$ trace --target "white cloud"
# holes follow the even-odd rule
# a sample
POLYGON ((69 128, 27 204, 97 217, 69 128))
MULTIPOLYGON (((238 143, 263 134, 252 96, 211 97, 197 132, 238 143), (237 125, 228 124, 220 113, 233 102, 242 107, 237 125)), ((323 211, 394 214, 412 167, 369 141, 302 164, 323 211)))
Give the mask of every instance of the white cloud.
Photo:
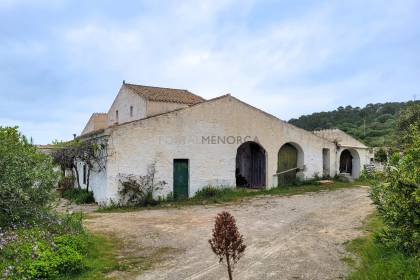
MULTIPOLYGON (((356 54, 390 36, 388 32, 403 29, 413 16, 412 10, 416 3, 407 1, 406 6, 396 2, 385 5, 380 0, 368 5, 363 1, 346 3, 331 2, 308 8, 292 17, 270 21, 257 28, 250 28, 247 24, 254 5, 261 5, 256 1, 220 1, 212 0, 192 1, 168 1, 164 4, 152 2, 156 7, 135 17, 120 19, 96 17, 82 20, 65 27, 59 26, 54 33, 56 44, 64 54, 67 68, 77 71, 93 73, 92 84, 98 84, 97 91, 79 94, 78 104, 92 105, 92 111, 107 111, 106 103, 111 101, 103 97, 105 89, 108 96, 115 95, 119 85, 115 84, 113 88, 103 89, 102 84, 112 84, 116 76, 132 82, 161 86, 186 88, 207 98, 229 93, 273 114, 285 119, 320 110, 329 110, 340 105, 354 104, 362 102, 381 101, 379 97, 392 97, 392 91, 409 90, 415 85, 396 85, 382 76, 382 72, 392 68, 392 64, 385 66, 366 64, 356 54), (349 64, 347 73, 335 73, 333 68, 349 64), (401 17, 397 23, 393 16, 401 17), (234 14, 236 19, 229 20, 234 14)), ((80 120, 91 114, 90 110, 77 120, 81 129, 85 123, 80 120)), ((67 133, 73 133, 73 124, 67 133)))
POLYGON ((173 13, 164 12, 156 17, 140 17, 125 24, 109 24, 105 22, 91 22, 81 26, 73 27, 65 33, 65 38, 76 61, 82 65, 99 63, 105 67, 113 68, 135 82, 178 87, 187 87, 208 98, 228 92, 287 118, 296 114, 286 110, 295 109, 297 95, 300 107, 323 108, 332 106, 345 87, 351 90, 363 90, 363 86, 373 80, 362 79, 360 87, 351 76, 347 81, 332 81, 322 85, 313 84, 294 86, 282 86, 267 88, 266 84, 275 83, 284 84, 295 82, 329 66, 329 64, 371 43, 384 32, 390 23, 386 21, 360 24, 335 22, 335 7, 330 5, 310 10, 299 17, 273 24, 263 30, 248 30, 242 26, 224 28, 217 25, 219 14, 237 4, 233 1, 193 1, 176 6, 173 13))

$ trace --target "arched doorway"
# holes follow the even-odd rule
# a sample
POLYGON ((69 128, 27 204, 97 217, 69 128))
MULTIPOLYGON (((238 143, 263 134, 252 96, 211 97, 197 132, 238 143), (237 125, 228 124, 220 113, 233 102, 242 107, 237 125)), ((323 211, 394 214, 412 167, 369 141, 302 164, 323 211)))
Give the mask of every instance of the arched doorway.
POLYGON ((347 173, 351 175, 352 174, 353 166, 352 167, 353 156, 352 156, 350 151, 346 149, 346 150, 343 151, 340 156, 340 164, 339 169, 340 173, 347 173))
POLYGON ((341 151, 339 158, 339 173, 342 174, 347 174, 354 178, 358 178, 360 175, 361 166, 360 165, 360 157, 358 153, 355 149, 347 148, 341 151))
POLYGON ((236 174, 236 185, 242 187, 251 187, 253 188, 266 186, 266 153, 263 147, 257 143, 249 141, 251 142, 246 142, 239 146, 237 150, 235 176, 236 174))
POLYGON ((279 150, 278 154, 277 175, 277 182, 278 186, 282 186, 287 185, 295 181, 302 173, 298 173, 303 170, 304 166, 304 154, 302 148, 298 144, 289 142, 283 145, 279 150))

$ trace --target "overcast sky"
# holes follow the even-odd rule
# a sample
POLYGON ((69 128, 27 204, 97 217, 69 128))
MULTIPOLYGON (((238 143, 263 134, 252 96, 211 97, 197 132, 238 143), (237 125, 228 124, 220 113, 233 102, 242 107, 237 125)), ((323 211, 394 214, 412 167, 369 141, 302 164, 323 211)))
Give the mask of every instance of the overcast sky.
POLYGON ((245 0, 231 1, 203 0, 197 1, 31 0, 0 0, 0 125, 18 125, 23 133, 34 138, 35 143, 48 143, 55 139, 70 140, 73 133, 79 134, 92 112, 107 112, 123 80, 139 84, 187 89, 206 98, 210 98, 229 93, 284 120, 313 112, 331 110, 341 105, 363 106, 369 103, 392 101, 405 101, 420 96, 420 1, 401 0, 339 1, 303 1, 295 0, 261 1, 245 0))

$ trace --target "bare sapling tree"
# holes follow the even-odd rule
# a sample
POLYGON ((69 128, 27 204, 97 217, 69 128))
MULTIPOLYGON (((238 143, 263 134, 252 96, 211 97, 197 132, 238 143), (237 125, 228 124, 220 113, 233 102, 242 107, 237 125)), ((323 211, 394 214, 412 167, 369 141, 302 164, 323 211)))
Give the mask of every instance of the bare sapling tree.
POLYGON ((232 280, 232 273, 235 265, 243 255, 247 246, 243 242, 243 236, 239 232, 236 223, 235 219, 229 212, 223 211, 216 216, 212 237, 209 241, 211 248, 215 254, 219 257, 219 261, 221 264, 224 260, 226 261, 229 279, 232 280))

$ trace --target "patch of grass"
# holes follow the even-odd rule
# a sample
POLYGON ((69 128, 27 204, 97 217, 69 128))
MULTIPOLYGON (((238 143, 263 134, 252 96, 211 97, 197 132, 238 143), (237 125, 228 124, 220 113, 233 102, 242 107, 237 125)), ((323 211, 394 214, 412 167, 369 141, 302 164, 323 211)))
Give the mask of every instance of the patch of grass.
POLYGON ((120 270, 121 266, 118 257, 118 251, 119 241, 111 237, 97 234, 89 234, 88 246, 85 265, 87 269, 76 277, 68 278, 63 278, 65 279, 110 279, 105 276, 110 272, 116 270, 120 270))
POLYGON ((137 247, 133 244, 127 245, 121 240, 112 235, 96 234, 89 234, 89 239, 85 264, 85 270, 79 275, 60 279, 65 280, 75 279, 80 280, 125 279, 138 274, 151 268, 157 263, 161 261, 173 249, 169 248, 159 248, 153 251, 147 250, 147 253, 144 248, 137 247))
POLYGON ((395 279, 414 280, 420 278, 420 257, 407 256, 392 248, 387 248, 375 238, 375 234, 379 232, 384 226, 380 218, 376 213, 367 218, 362 228, 368 232, 367 236, 354 239, 346 244, 346 249, 356 257, 347 257, 342 260, 356 270, 347 277, 348 280, 374 280, 385 279, 390 280, 395 279))
POLYGON ((360 186, 360 182, 354 182, 350 183, 346 182, 335 182, 329 185, 322 185, 311 181, 309 184, 301 183, 293 185, 273 188, 269 189, 254 189, 244 188, 218 187, 210 186, 198 191, 194 197, 180 200, 160 201, 156 206, 140 207, 123 207, 115 205, 99 207, 97 212, 125 212, 143 209, 158 209, 164 207, 179 207, 193 205, 202 205, 222 203, 235 202, 258 196, 288 196, 310 192, 327 191, 360 186))

